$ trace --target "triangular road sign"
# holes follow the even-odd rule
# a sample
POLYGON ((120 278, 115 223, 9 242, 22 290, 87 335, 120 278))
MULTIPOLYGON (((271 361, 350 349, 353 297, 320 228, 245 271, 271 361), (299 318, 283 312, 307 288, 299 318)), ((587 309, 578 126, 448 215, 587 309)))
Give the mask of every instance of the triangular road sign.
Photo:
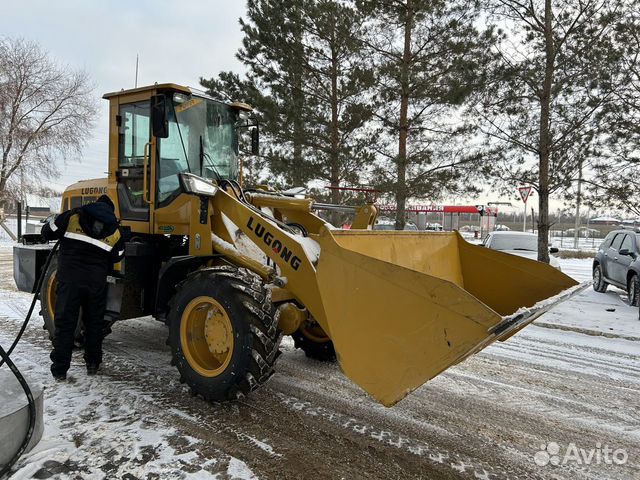
POLYGON ((519 192, 523 202, 526 203, 528 198, 530 195, 532 188, 531 186, 527 186, 525 187, 518 187, 519 192))

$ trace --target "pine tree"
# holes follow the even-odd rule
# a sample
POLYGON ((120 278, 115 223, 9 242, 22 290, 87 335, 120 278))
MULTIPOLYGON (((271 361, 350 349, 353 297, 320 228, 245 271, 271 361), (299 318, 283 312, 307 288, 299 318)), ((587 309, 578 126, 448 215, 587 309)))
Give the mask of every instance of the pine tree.
POLYGON ((262 152, 270 171, 270 183, 286 185, 304 185, 308 177, 309 165, 305 158, 303 145, 305 124, 303 113, 304 104, 303 75, 300 62, 290 62, 291 58, 302 58, 303 52, 301 26, 305 0, 248 0, 247 5, 247 20, 239 19, 244 34, 243 45, 236 56, 249 68, 245 79, 232 72, 221 72, 217 78, 201 79, 201 84, 211 93, 246 102, 253 106, 260 122, 262 152))
MULTIPOLYGON (((248 4, 248 19, 240 22, 245 36, 238 57, 249 68, 245 79, 224 71, 217 79, 201 81, 210 91, 221 90, 228 94, 239 95, 254 106, 259 115, 267 146, 265 153, 270 172, 287 186, 305 186, 312 180, 320 180, 333 187, 358 182, 365 167, 371 162, 370 139, 364 127, 371 116, 367 92, 373 82, 372 72, 367 70, 362 53, 362 21, 355 9, 345 2, 330 0, 250 0, 248 4)), ((342 201, 341 190, 331 189, 330 198, 335 204, 342 201)))
POLYGON ((633 212, 636 216, 640 216, 640 199, 637 194, 640 189, 640 9, 627 11, 624 21, 620 23, 616 29, 616 39, 619 44, 624 45, 620 71, 622 79, 612 101, 608 103, 602 116, 603 122, 607 127, 606 140, 592 166, 593 174, 587 182, 588 198, 592 204, 607 208, 617 208, 633 212))
POLYGON ((473 163, 478 160, 471 145, 456 146, 456 141, 465 135, 468 140, 469 129, 459 121, 458 108, 481 81, 481 66, 486 60, 492 35, 490 31, 480 33, 473 24, 477 12, 473 4, 465 1, 427 0, 357 0, 359 10, 368 16, 371 29, 366 41, 375 64, 378 81, 376 88, 377 108, 375 114, 379 128, 378 141, 375 146, 380 162, 375 171, 376 182, 382 189, 393 193, 396 205, 396 229, 404 229, 406 201, 412 197, 427 197, 437 200, 443 193, 455 191, 463 186, 461 182, 474 168, 473 163))
POLYGON ((497 176, 514 189, 520 184, 532 184, 538 195, 538 260, 549 262, 548 236, 551 223, 549 217, 549 195, 569 187, 578 174, 578 164, 586 165, 594 155, 601 129, 599 113, 613 97, 621 82, 620 65, 622 47, 616 40, 616 29, 625 14, 627 0, 542 0, 527 2, 512 0, 496 0, 489 3, 488 12, 504 31, 502 42, 496 45, 500 59, 489 75, 492 79, 481 106, 472 110, 472 115, 485 123, 484 131, 490 142, 503 148, 495 163, 497 176))
POLYGON ((303 19, 306 0, 248 0, 247 5, 247 20, 239 20, 244 35, 243 46, 238 53, 238 57, 248 68, 247 79, 256 94, 251 100, 261 115, 261 128, 268 140, 268 147, 265 152, 271 173, 283 178, 285 184, 296 186, 304 185, 308 179, 311 166, 306 157, 304 149, 305 129, 304 109, 305 103, 303 60, 305 56, 303 42, 303 19))
MULTIPOLYGON (((252 83, 232 72, 220 72, 217 78, 204 79, 200 77, 200 85, 205 87, 208 94, 223 101, 240 101, 257 108, 265 101, 262 94, 255 87, 252 83)), ((250 145, 249 129, 241 128, 240 133, 241 140, 240 145, 245 145, 244 152, 241 148, 240 156, 242 177, 242 181, 245 186, 254 186, 263 184, 269 180, 270 174, 268 166, 268 156, 260 155, 254 155, 248 152, 246 146, 250 145)), ((258 122, 259 128, 263 128, 265 124, 260 111, 256 109, 252 114, 258 122)), ((261 135, 260 150, 269 150, 268 135, 261 135)))
MULTIPOLYGON (((314 164, 314 177, 325 181, 332 187, 358 183, 372 156, 368 148, 372 138, 364 129, 371 116, 371 108, 367 94, 373 82, 373 72, 367 68, 362 50, 363 22, 357 11, 346 3, 332 0, 320 0, 306 4, 304 45, 306 56, 303 68, 306 79, 304 89, 307 104, 304 110, 308 132, 305 146, 309 147, 309 156, 314 164)), ((342 192, 334 188, 331 192, 331 201, 337 204, 342 202, 342 192)))

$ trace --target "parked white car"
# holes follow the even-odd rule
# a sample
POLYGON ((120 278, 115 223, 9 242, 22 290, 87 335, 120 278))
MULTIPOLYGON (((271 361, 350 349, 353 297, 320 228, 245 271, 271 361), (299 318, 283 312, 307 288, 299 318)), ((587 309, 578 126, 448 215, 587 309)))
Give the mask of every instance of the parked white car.
MULTIPOLYGON (((537 260, 537 246, 538 236, 532 233, 508 231, 493 231, 486 236, 482 243, 485 247, 511 254, 535 260, 537 260)), ((561 271, 559 262, 554 256, 550 256, 550 265, 561 271)), ((557 253, 558 249, 552 246, 549 253, 557 253)))
MULTIPOLYGON (((391 220, 383 219, 379 219, 375 225, 373 226, 373 230, 395 230, 395 221, 391 220)), ((410 222, 406 222, 404 229, 406 231, 418 231, 417 227, 414 223, 410 222)))

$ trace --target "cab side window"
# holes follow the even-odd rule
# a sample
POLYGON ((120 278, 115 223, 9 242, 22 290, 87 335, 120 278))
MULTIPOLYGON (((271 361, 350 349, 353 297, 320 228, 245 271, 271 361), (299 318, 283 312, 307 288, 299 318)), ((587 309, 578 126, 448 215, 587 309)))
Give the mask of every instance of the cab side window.
MULTIPOLYGON (((149 208, 145 201, 144 182, 144 165, 145 147, 150 141, 150 104, 148 100, 134 103, 120 105, 118 118, 119 136, 119 143, 118 158, 119 168, 117 173, 118 185, 117 189, 121 218, 125 220, 132 220, 147 221, 149 217, 149 208)), ((150 167, 147 172, 147 181, 150 177, 150 167)))
POLYGON ((119 142, 120 146, 119 151, 119 167, 143 166, 145 145, 149 142, 149 127, 150 105, 148 101, 130 104, 122 105, 120 109, 119 142))
POLYGON ((82 206, 82 197, 78 196, 73 196, 75 197, 71 197, 70 203, 70 207, 71 209, 76 208, 78 208, 82 206))

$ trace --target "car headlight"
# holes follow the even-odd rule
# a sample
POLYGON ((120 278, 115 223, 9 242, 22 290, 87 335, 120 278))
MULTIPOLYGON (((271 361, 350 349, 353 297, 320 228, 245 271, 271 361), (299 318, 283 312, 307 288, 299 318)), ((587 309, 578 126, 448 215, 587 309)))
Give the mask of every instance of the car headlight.
POLYGON ((196 175, 188 173, 182 173, 180 176, 181 189, 186 193, 205 196, 214 196, 218 189, 218 187, 212 183, 196 175))

